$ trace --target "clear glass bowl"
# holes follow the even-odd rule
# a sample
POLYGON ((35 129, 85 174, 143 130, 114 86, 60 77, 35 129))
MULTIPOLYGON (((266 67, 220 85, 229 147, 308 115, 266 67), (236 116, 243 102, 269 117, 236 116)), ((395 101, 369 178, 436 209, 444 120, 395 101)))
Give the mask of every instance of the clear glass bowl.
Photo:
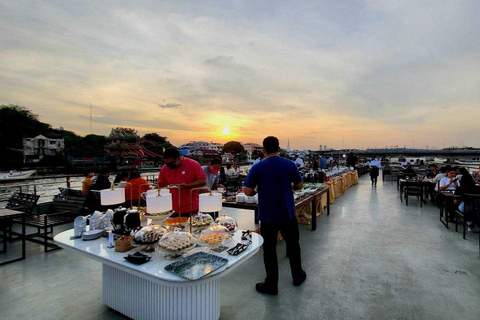
POLYGON ((238 226, 236 220, 233 218, 224 214, 223 214, 216 219, 215 222, 218 223, 227 229, 227 231, 231 233, 235 232, 238 228, 238 226))
POLYGON ((164 235, 158 242, 155 247, 155 251, 156 251, 165 255, 169 255, 180 254, 190 250, 195 247, 197 242, 197 238, 190 233, 179 229, 175 229, 175 230, 164 235))
POLYGON ((137 230, 132 231, 131 234, 135 238, 130 242, 134 246, 138 246, 153 245, 159 241, 163 236, 168 231, 162 227, 158 225, 150 225, 137 230))
POLYGON ((215 224, 202 231, 198 241, 200 245, 208 247, 213 247, 222 246, 232 241, 232 236, 225 227, 219 224, 215 224))
POLYGON ((162 225, 165 227, 174 227, 183 226, 187 224, 189 219, 186 213, 180 217, 176 217, 170 218, 163 220, 162 225), (180 222, 179 224, 179 220, 180 218, 180 222))
POLYGON ((191 224, 193 229, 200 230, 209 227, 209 226, 214 224, 214 220, 211 215, 202 213, 197 214, 199 215, 192 216, 190 220, 189 218, 189 223, 191 224))
POLYGON ((174 212, 175 211, 171 210, 169 211, 163 212, 161 213, 151 214, 147 212, 144 213, 144 217, 148 219, 151 219, 154 223, 155 224, 160 224, 171 216, 174 212))

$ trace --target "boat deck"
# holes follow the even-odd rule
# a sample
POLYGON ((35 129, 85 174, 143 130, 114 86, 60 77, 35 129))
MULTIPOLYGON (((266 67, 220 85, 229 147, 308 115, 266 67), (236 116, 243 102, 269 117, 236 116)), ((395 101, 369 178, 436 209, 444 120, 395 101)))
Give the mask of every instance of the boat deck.
MULTIPOLYGON (((360 184, 352 187, 331 206, 331 214, 318 217, 317 231, 313 232, 306 226, 300 226, 303 264, 308 276, 306 282, 300 287, 293 287, 284 242, 278 245, 280 272, 279 296, 259 295, 255 290, 255 283, 264 280, 263 255, 259 253, 223 279, 221 287, 221 319, 450 319, 477 320, 480 316, 480 260, 478 256, 478 234, 467 234, 467 240, 463 240, 461 234, 445 228, 438 219, 438 209, 430 204, 422 207, 412 198, 408 207, 399 200, 395 183, 379 181, 378 188, 372 188, 368 176, 360 178, 360 184)), ((5 319, 125 319, 121 315, 102 305, 101 264, 71 251, 63 250, 44 254, 42 246, 27 242, 27 260, 0 267, 0 318, 5 319)), ((236 218, 241 228, 254 228, 252 211, 225 208, 224 212, 236 218)), ((5 259, 5 254, 0 254, 0 259, 5 259)))

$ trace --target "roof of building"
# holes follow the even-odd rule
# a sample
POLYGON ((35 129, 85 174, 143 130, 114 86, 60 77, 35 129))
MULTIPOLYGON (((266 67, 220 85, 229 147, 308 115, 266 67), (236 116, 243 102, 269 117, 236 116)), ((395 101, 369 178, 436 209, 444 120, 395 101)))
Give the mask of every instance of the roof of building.
POLYGON ((140 138, 138 135, 137 131, 135 129, 129 128, 118 127, 116 128, 112 128, 111 132, 107 138, 108 139, 132 139, 139 140, 140 138))

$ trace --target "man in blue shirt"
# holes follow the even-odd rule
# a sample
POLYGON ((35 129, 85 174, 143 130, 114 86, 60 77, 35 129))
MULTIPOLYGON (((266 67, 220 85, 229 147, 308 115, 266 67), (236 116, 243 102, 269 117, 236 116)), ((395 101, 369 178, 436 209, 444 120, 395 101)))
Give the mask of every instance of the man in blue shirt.
POLYGON ((263 144, 265 159, 252 167, 245 182, 245 194, 249 196, 255 195, 255 187, 258 191, 259 217, 261 224, 261 234, 264 239, 263 249, 266 277, 264 282, 256 284, 256 290, 261 293, 276 295, 278 291, 278 263, 276 251, 277 235, 280 230, 286 242, 294 285, 298 286, 303 283, 306 278, 306 274, 301 265, 301 255, 299 241, 299 232, 296 217, 293 189, 301 189, 303 185, 302 179, 294 162, 279 156, 279 142, 276 137, 270 136, 264 139, 263 144))

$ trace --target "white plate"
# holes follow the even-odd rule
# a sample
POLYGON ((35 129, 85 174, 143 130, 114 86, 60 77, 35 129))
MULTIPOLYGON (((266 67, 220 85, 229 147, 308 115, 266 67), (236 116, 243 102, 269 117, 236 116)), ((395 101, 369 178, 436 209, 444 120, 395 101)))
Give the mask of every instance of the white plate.
POLYGON ((101 237, 103 233, 103 230, 99 229, 95 230, 91 230, 87 231, 82 234, 82 240, 84 240, 84 241, 97 239, 101 237))

